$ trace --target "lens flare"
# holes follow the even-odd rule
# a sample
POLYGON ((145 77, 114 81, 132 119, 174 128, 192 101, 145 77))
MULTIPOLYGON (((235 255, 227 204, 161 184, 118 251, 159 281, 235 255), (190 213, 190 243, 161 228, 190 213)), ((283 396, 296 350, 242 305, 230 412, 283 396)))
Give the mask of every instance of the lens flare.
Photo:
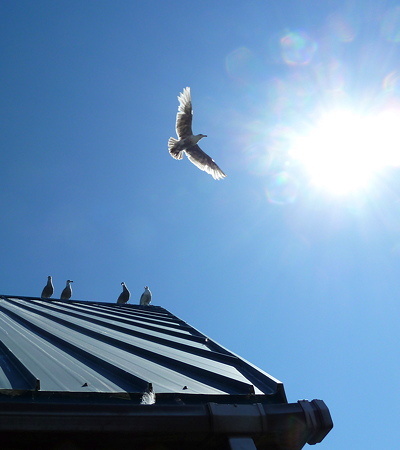
POLYGON ((298 32, 289 32, 283 36, 280 40, 282 58, 288 65, 306 65, 311 61, 317 49, 317 45, 303 30, 298 32))
POLYGON ((400 7, 397 7, 390 9, 386 12, 384 17, 381 23, 381 32, 384 38, 391 42, 395 42, 396 43, 400 42, 400 7))
POLYGON ((239 81, 248 83, 257 79, 263 73, 262 64, 259 57, 250 49, 242 45, 227 55, 225 59, 225 65, 226 71, 231 78, 239 81))
POLYGON ((267 189, 267 197, 270 202, 276 204, 285 204, 292 203, 296 200, 298 193, 298 182, 291 175, 284 171, 283 171, 271 177, 268 184, 267 189))
POLYGON ((387 92, 396 94, 400 94, 400 72, 398 71, 393 71, 386 76, 383 81, 383 89, 387 92))
POLYGON ((329 16, 328 21, 328 26, 332 34, 338 41, 343 42, 352 42, 356 35, 356 31, 354 26, 349 20, 349 19, 338 13, 334 13, 329 16))
POLYGON ((345 70, 342 63, 337 60, 332 60, 328 63, 316 65, 315 70, 317 77, 319 87, 324 89, 328 92, 341 92, 344 90, 345 82, 345 70))

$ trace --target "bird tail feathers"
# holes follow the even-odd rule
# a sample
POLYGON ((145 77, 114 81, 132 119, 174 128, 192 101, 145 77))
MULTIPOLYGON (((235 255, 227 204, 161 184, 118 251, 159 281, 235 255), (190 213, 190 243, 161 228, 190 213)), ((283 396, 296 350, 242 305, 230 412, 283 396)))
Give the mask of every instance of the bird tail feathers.
POLYGON ((173 158, 177 159, 179 160, 183 158, 183 151, 179 149, 178 145, 177 145, 179 141, 176 139, 172 137, 170 137, 168 142, 168 146, 169 152, 173 158))

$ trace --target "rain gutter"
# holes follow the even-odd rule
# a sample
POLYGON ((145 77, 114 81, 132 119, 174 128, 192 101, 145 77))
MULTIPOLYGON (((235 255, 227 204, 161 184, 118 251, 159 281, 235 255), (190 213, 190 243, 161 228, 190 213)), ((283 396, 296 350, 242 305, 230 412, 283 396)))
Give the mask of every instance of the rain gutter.
POLYGON ((0 402, 0 434, 6 433, 12 436, 18 436, 22 433, 70 433, 97 433, 116 434, 127 433, 132 437, 148 441, 156 439, 190 440, 198 442, 219 437, 225 437, 232 440, 230 449, 275 448, 289 450, 301 449, 307 443, 311 445, 321 442, 334 426, 328 408, 322 400, 301 400, 296 403, 265 404, 261 403, 240 404, 218 403, 211 402, 200 404, 160 405, 104 404, 70 402, 47 402, 43 403, 22 401, 0 402), (252 447, 251 442, 255 443, 257 447, 252 447))

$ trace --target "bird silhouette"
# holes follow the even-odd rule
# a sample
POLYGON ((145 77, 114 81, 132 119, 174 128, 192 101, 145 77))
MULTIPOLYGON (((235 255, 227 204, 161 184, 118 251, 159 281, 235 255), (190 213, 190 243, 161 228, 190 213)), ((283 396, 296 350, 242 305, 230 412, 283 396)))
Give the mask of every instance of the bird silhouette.
POLYGON ((72 290, 71 283, 74 281, 70 280, 67 280, 66 285, 66 286, 63 290, 60 297, 62 299, 68 300, 71 298, 72 294, 72 290))
POLYGON ((190 161, 200 169, 211 175, 216 180, 222 179, 227 176, 218 166, 213 159, 200 149, 197 143, 200 139, 208 136, 203 134, 193 135, 192 126, 192 121, 193 115, 190 88, 186 87, 178 97, 179 105, 176 121, 176 132, 179 139, 170 137, 168 143, 169 152, 173 158, 179 160, 183 158, 183 153, 185 153, 190 161))
POLYGON ((121 293, 118 298, 117 303, 120 304, 124 304, 128 302, 130 298, 130 292, 126 286, 124 282, 121 282, 123 289, 121 293))
POLYGON ((146 306, 150 304, 152 297, 151 291, 149 290, 148 286, 145 286, 144 288, 145 290, 141 296, 140 301, 140 305, 146 306))
POLYGON ((53 295, 54 291, 54 287, 52 281, 52 277, 50 276, 46 277, 48 278, 46 286, 44 287, 42 291, 41 298, 49 298, 53 295))

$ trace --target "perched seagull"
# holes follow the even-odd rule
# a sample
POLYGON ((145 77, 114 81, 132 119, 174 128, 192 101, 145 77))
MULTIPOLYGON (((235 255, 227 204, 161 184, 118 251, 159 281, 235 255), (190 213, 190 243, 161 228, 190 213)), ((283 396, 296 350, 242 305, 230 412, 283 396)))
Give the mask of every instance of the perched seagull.
POLYGON ((49 298, 53 295, 54 291, 54 287, 52 283, 52 278, 51 276, 47 276, 48 280, 46 285, 43 289, 42 291, 41 298, 49 298))
POLYGON ((178 97, 179 105, 176 121, 176 132, 179 140, 170 136, 168 143, 169 152, 172 157, 179 160, 183 158, 183 153, 185 152, 189 160, 200 169, 210 174, 216 180, 222 179, 227 176, 218 166, 213 159, 201 150, 197 143, 201 139, 208 136, 201 134, 193 135, 192 128, 192 117, 193 115, 190 88, 186 87, 178 97))
POLYGON ((148 387, 147 388, 144 392, 141 401, 141 405, 150 405, 155 404, 156 400, 156 399, 152 383, 148 383, 148 387))
POLYGON ((71 284, 73 281, 71 280, 67 280, 66 285, 66 286, 62 292, 60 298, 63 299, 68 300, 70 299, 72 295, 72 291, 71 284))
POLYGON ((117 302, 119 304, 124 304, 128 302, 130 297, 130 292, 127 288, 124 282, 121 282, 121 284, 123 288, 123 290, 119 296, 117 302))
POLYGON ((149 290, 148 286, 145 286, 144 288, 145 290, 141 296, 140 301, 140 305, 142 305, 146 306, 150 304, 152 297, 151 291, 149 290))

